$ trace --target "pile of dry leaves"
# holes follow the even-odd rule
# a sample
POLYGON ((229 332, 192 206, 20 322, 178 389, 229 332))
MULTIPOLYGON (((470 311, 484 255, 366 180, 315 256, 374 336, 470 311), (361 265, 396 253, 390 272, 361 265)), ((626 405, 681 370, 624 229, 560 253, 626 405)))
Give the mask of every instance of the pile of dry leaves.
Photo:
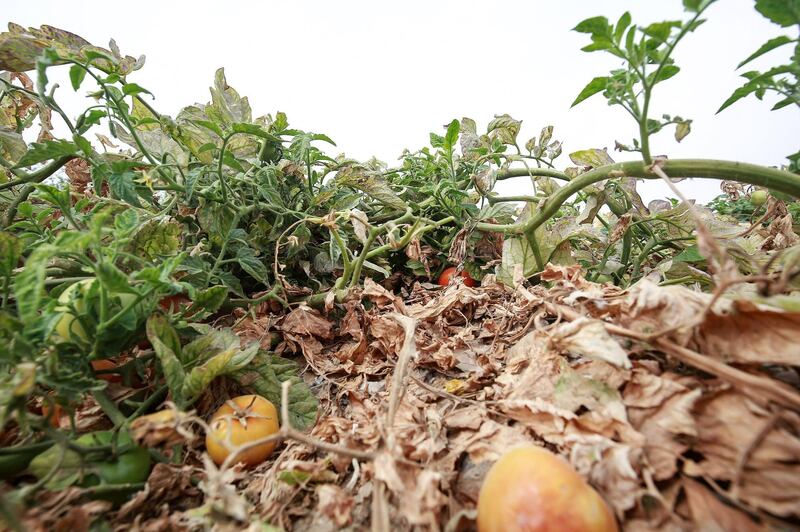
MULTIPOLYGON (((627 290, 585 281, 577 267, 549 267, 540 277, 550 285, 509 289, 487 277, 479 289, 457 284, 442 289, 416 284, 400 297, 371 281, 341 305, 320 311, 301 305, 282 317, 266 313, 239 321, 238 334, 270 344, 279 334, 278 354, 301 356, 307 361, 306 378, 320 401, 318 421, 304 441, 289 438, 268 462, 253 470, 219 469, 202 456, 201 438, 192 438, 190 416, 179 435, 191 447, 182 466, 157 465, 145 489, 113 517, 116 528, 158 531, 203 528, 269 530, 265 523, 288 530, 392 529, 473 530, 477 495, 485 471, 503 453, 520 445, 544 445, 570 462, 607 500, 626 530, 765 530, 798 526, 800 509, 800 314, 752 302, 749 298, 717 297, 681 286, 660 287, 645 279, 627 290)), ((57 518, 72 527, 111 507, 104 502, 72 506, 68 489, 55 500, 45 500, 27 516, 34 529, 57 518)), ((197 408, 202 418, 227 390, 218 389, 197 408)), ((152 429, 151 442, 167 446, 177 434, 152 429)))

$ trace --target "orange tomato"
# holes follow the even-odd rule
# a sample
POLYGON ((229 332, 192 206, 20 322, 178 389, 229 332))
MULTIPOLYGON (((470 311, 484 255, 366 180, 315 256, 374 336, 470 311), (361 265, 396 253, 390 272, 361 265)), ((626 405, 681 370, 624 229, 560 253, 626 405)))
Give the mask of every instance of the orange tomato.
POLYGON ((603 499, 568 463, 546 449, 538 447, 526 447, 510 451, 501 457, 488 472, 479 494, 477 523, 479 532, 538 532, 543 531, 582 532, 618 532, 618 527, 614 516, 603 499))
POLYGON ((259 395, 244 395, 232 399, 218 409, 210 419, 210 431, 206 436, 206 448, 213 461, 218 465, 222 464, 231 453, 236 453, 235 461, 251 467, 263 462, 272 452, 278 444, 277 440, 262 443, 237 452, 237 448, 277 433, 279 429, 278 413, 274 404, 259 395))
MULTIPOLYGON (((94 371, 105 371, 114 369, 118 366, 114 362, 108 359, 91 360, 91 365, 94 371)), ((122 376, 117 373, 104 373, 95 376, 100 379, 112 383, 118 383, 122 382, 122 376)))
MULTIPOLYGON (((452 276, 456 273, 456 267, 451 266, 445 269, 441 274, 438 280, 438 284, 442 286, 447 286, 450 284, 452 276)), ((475 280, 464 270, 462 270, 459 275, 463 278, 463 283, 469 287, 473 287, 477 284, 475 280)))
POLYGON ((49 422, 52 427, 56 428, 60 428, 60 419, 63 414, 63 410, 61 406, 56 403, 52 403, 53 407, 51 414, 51 404, 45 401, 42 405, 41 410, 42 415, 45 419, 49 419, 49 422))

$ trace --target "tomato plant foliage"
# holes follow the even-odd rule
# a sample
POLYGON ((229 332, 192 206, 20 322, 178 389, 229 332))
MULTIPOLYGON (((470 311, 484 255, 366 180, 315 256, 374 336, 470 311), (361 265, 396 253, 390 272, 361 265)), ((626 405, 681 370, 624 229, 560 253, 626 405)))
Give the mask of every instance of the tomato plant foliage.
MULTIPOLYGON (((167 397, 180 410, 190 410, 217 381, 249 389, 279 405, 282 383, 289 382, 288 421, 299 430, 314 425, 318 404, 296 361, 276 354, 270 341, 243 342, 234 327, 247 314, 281 313, 302 305, 333 311, 370 279, 389 287, 433 280, 453 266, 466 279, 492 278, 511 287, 535 281, 548 264, 583 266, 589 278, 626 287, 646 277, 665 283, 712 284, 708 247, 698 240, 698 223, 717 238, 743 274, 796 267, 776 256, 798 245, 792 226, 800 191, 796 153, 780 168, 701 159, 674 160, 652 155, 651 139, 669 127, 678 143, 690 135, 692 120, 678 115, 651 116, 652 96, 680 72, 672 51, 687 36, 700 29, 713 0, 684 0, 686 19, 637 25, 627 11, 616 22, 597 15, 573 28, 591 41, 582 50, 612 54, 622 66, 590 80, 572 104, 601 95, 634 119, 639 137, 614 146, 634 158, 617 162, 606 149, 587 148, 564 155, 553 126, 545 125, 526 141, 521 121, 502 113, 481 127, 470 117, 455 118, 430 134, 430 146, 405 150, 394 168, 376 159, 360 161, 335 153, 335 140, 323 133, 295 129, 283 112, 254 117, 248 98, 231 86, 222 67, 214 74, 208 103, 187 105, 173 117, 156 110, 152 95, 159 90, 134 81, 145 60, 122 54, 113 39, 106 50, 54 26, 27 29, 12 23, 0 37, 0 393, 0 428, 15 431, 20 463, 31 461, 31 445, 50 448, 35 459, 36 489, 83 485, 82 472, 92 474, 94 483, 114 483, 112 469, 132 457, 149 464, 125 431, 131 421, 157 408, 167 397), (705 207, 676 200, 645 203, 635 189, 639 179, 722 178, 724 194, 705 207), (75 413, 89 397, 114 427, 97 437, 81 436, 75 413), (498 181, 523 178, 531 193, 503 197, 494 190, 498 181), (63 109, 58 102, 63 90, 87 92, 85 109, 63 109), (52 428, 42 405, 63 405, 71 422, 52 428), (119 379, 102 378, 90 362, 111 359, 119 379), (48 79, 53 69, 67 69, 71 87, 59 88, 48 79), (771 239, 756 241, 741 223, 770 229, 771 239), (114 387, 133 391, 115 396, 114 387)), ((774 110, 797 104, 800 46, 796 34, 770 39, 739 66, 785 45, 795 46, 790 64, 742 74, 747 82, 721 104, 720 111, 749 95, 779 94, 774 110)), ((781 27, 796 29, 800 21, 796 1, 757 1, 756 10, 781 27)))

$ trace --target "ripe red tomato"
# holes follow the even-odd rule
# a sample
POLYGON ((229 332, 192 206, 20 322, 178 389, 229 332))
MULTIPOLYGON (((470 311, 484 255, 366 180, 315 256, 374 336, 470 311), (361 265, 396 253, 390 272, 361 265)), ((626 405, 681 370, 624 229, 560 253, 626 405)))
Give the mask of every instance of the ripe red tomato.
MULTIPOLYGON (((91 365, 94 371, 105 371, 114 369, 118 366, 114 362, 108 359, 91 360, 91 365)), ((118 373, 104 373, 97 375, 97 378, 109 382, 118 383, 122 383, 122 376, 118 373)))
POLYGON ((159 301, 159 306, 166 311, 180 311, 192 304, 191 300, 183 294, 177 294, 175 295, 166 296, 159 301))
MULTIPOLYGON (((438 284, 442 286, 448 286, 450 283, 452 277, 455 273, 457 268, 452 266, 445 269, 441 274, 438 280, 438 284)), ((469 287, 474 287, 477 283, 464 269, 459 274, 463 279, 464 284, 469 287)))

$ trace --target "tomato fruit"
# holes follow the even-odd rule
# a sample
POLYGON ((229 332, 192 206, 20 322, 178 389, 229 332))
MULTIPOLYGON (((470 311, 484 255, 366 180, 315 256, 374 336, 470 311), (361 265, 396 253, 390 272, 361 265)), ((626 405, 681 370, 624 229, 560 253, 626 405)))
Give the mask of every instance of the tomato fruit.
POLYGON ((753 206, 759 207, 765 204, 768 198, 768 193, 764 190, 757 190, 752 192, 750 196, 750 201, 753 206))
MULTIPOLYGON (((128 433, 124 431, 118 435, 117 445, 126 449, 115 457, 92 464, 92 469, 99 479, 86 479, 90 484, 94 483, 123 484, 144 482, 149 476, 151 462, 149 453, 146 449, 133 445, 133 441, 128 433)), ((79 445, 90 447, 111 444, 114 434, 110 431, 98 431, 80 436, 76 441, 79 445)))
POLYGON ((601 274, 596 277, 595 282, 601 284, 609 283, 613 283, 613 278, 609 275, 605 274, 601 274))
MULTIPOLYGON (((106 484, 135 484, 145 482, 150 474, 151 461, 149 452, 144 448, 136 446, 127 430, 118 434, 116 444, 119 451, 115 456, 109 456, 104 453, 90 453, 84 459, 75 451, 67 449, 61 461, 62 449, 57 445, 51 447, 34 458, 30 463, 29 471, 39 479, 48 475, 55 464, 62 462, 57 472, 48 483, 48 487, 59 489, 77 483, 83 487, 88 487, 106 484), (94 458, 95 454, 103 454, 94 458)), ((111 445, 114 436, 112 431, 97 431, 80 436, 75 442, 81 446, 89 448, 111 445)), ((119 503, 126 498, 125 493, 108 496, 112 500, 119 503)))
MULTIPOLYGON (((438 280, 438 284, 442 286, 448 286, 450 283, 452 278, 455 273, 457 268, 452 266, 445 269, 441 274, 438 280)), ((459 274, 463 279, 464 284, 469 287, 473 287, 477 284, 475 280, 463 269, 459 274)))
MULTIPOLYGON (((77 340, 81 343, 93 341, 92 335, 94 331, 88 331, 84 328, 84 324, 78 319, 78 315, 92 314, 96 312, 96 305, 100 304, 96 291, 90 300, 90 293, 97 283, 97 279, 85 279, 68 286, 60 295, 55 310, 62 314, 53 331, 62 341, 77 340)), ((136 299, 135 294, 125 293, 110 293, 109 296, 112 313, 124 308, 136 299)), ((113 339, 114 331, 108 331, 108 336, 113 339)))
MULTIPOLYGON (((111 370, 117 368, 117 364, 108 359, 97 359, 90 362, 92 368, 95 372, 111 370)), ((97 378, 109 382, 118 383, 122 382, 122 375, 115 373, 103 373, 96 376, 97 378)))
POLYGON ((44 418, 49 420, 49 424, 54 428, 60 428, 60 419, 63 414, 63 410, 61 406, 57 403, 53 403, 52 411, 49 403, 45 402, 41 408, 41 413, 44 418))
POLYGON ((617 532, 618 528, 614 516, 602 498, 568 463, 546 449, 538 447, 524 447, 507 452, 489 470, 479 493, 477 523, 479 532, 532 532, 556 530, 566 532, 617 532))
MULTIPOLYGON (((213 461, 218 465, 222 464, 229 455, 239 447, 279 432, 278 413, 274 404, 259 395, 244 395, 232 399, 218 409, 210 419, 210 431, 206 436, 206 448, 213 461)), ((235 460, 251 467, 263 462, 272 452, 278 444, 277 440, 257 445, 239 452, 235 460)))
POLYGON ((59 306, 55 309, 63 313, 56 326, 55 331, 59 337, 65 340, 75 337, 83 341, 88 341, 88 336, 83 326, 72 311, 82 314, 86 312, 86 305, 83 296, 95 279, 86 279, 77 282, 66 288, 58 298, 59 306))

